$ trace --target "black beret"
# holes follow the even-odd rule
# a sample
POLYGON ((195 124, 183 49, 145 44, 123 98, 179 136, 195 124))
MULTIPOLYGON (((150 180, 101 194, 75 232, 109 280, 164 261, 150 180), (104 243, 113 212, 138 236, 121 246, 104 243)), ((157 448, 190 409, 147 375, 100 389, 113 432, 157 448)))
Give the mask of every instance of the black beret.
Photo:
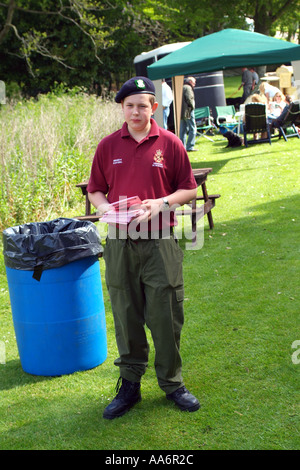
POLYGON ((125 82, 115 97, 115 101, 120 104, 123 99, 130 95, 139 94, 143 93, 155 95, 155 88, 153 82, 149 78, 141 76, 137 76, 132 78, 125 82))

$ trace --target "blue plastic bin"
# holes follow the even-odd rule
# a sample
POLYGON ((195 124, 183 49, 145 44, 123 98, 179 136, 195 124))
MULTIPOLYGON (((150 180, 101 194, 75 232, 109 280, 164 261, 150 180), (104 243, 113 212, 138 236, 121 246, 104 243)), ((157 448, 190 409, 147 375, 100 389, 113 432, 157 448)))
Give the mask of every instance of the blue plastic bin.
MULTIPOLYGON (((99 262, 97 255, 92 255, 89 248, 84 258, 84 251, 78 246, 79 259, 63 265, 49 269, 43 269, 39 281, 33 276, 33 270, 16 269, 6 265, 6 269, 14 327, 21 364, 24 371, 33 375, 56 376, 94 368, 105 361, 107 356, 107 346, 105 314, 99 262)), ((76 236, 80 242, 81 246, 84 232, 80 226, 79 235, 72 233, 73 251, 76 251, 76 236)), ((24 237, 30 237, 30 231, 26 230, 24 237)), ((7 245, 12 250, 8 243, 4 243, 4 250, 7 245)), ((26 245, 27 239, 23 242, 26 245)))

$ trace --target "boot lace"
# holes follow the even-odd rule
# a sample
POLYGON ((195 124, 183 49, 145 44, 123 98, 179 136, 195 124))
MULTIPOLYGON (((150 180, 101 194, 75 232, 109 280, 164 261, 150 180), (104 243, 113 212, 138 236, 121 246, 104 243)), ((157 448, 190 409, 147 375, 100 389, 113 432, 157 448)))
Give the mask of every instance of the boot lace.
POLYGON ((128 393, 130 394, 134 394, 136 393, 138 388, 138 384, 132 383, 121 377, 119 377, 118 382, 117 381, 115 392, 117 393, 117 397, 119 398, 128 397, 128 393))

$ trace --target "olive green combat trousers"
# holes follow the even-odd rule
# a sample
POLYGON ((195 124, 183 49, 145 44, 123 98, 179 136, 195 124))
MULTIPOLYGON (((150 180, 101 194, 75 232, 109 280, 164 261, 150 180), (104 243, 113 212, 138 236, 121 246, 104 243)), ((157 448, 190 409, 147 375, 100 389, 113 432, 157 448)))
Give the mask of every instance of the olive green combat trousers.
POLYGON ((133 382, 139 382, 147 367, 149 348, 145 330, 145 324, 150 329, 155 349, 155 369, 159 386, 166 394, 171 393, 181 387, 183 383, 181 372, 182 363, 179 350, 181 330, 184 322, 183 309, 183 300, 184 294, 182 270, 183 252, 172 235, 167 238, 145 240, 119 239, 107 238, 104 256, 106 267, 106 281, 110 297, 114 319, 119 358, 115 360, 115 365, 119 367, 121 377, 133 382))

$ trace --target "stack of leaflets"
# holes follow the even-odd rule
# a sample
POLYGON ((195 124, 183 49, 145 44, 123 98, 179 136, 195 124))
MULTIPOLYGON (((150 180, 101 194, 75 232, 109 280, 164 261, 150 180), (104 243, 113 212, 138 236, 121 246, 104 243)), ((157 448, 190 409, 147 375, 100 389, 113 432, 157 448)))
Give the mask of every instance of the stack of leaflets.
POLYGON ((126 225, 130 223, 134 219, 144 213, 144 211, 141 207, 142 202, 138 196, 133 196, 135 197, 125 198, 111 204, 112 209, 106 212, 101 218, 101 222, 117 224, 126 225))

